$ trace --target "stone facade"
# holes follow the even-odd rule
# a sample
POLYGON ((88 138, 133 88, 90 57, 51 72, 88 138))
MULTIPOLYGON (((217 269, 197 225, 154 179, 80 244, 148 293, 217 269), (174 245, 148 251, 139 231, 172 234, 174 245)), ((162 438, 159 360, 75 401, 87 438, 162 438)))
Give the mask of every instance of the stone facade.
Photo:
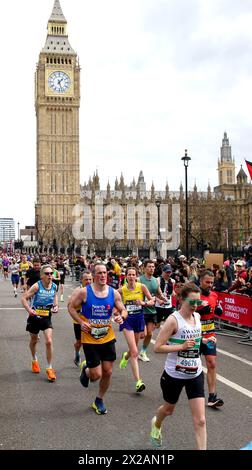
POLYGON ((80 194, 79 155, 79 118, 80 96, 80 68, 77 55, 70 45, 67 34, 67 23, 62 12, 59 1, 55 0, 52 14, 48 23, 48 31, 45 45, 40 54, 36 70, 35 87, 35 103, 37 126, 37 198, 35 210, 36 227, 40 243, 49 243, 52 239, 60 240, 60 244, 68 244, 73 220, 72 212, 75 206, 79 201, 80 194))
MULTIPOLYGON (((99 176, 97 172, 81 188, 81 202, 84 207, 90 207, 93 231, 87 238, 88 245, 92 247, 92 251, 100 252, 111 251, 118 254, 130 251, 146 254, 150 249, 152 253, 158 250, 157 213, 156 200, 160 198, 161 206, 168 206, 167 232, 160 234, 163 239, 162 246, 163 253, 180 249, 184 252, 185 246, 185 192, 181 183, 179 191, 170 191, 168 182, 164 190, 156 189, 153 183, 149 191, 146 187, 142 170, 136 184, 135 177, 129 186, 125 184, 123 174, 116 179, 112 189, 109 182, 105 191, 100 188, 99 176), (97 218, 97 202, 100 198, 103 202, 103 214, 105 214, 107 206, 120 205, 123 209, 124 227, 128 227, 127 217, 129 205, 142 205, 148 207, 151 203, 156 214, 156 237, 151 239, 150 235, 151 225, 149 216, 144 213, 144 220, 139 220, 139 225, 146 224, 146 234, 145 238, 138 237, 137 226, 135 228, 135 237, 130 239, 125 231, 123 241, 116 234, 116 219, 115 223, 115 238, 111 240, 105 238, 101 240, 96 239, 95 232, 95 226, 97 218), (175 203, 180 205, 180 222, 172 224, 172 207, 175 203), (168 239, 171 231, 173 235, 173 240, 168 239)), ((195 182, 193 190, 189 191, 188 198, 189 228, 189 254, 201 254, 207 249, 214 251, 238 252, 242 245, 252 235, 252 186, 247 180, 247 176, 242 167, 235 179, 235 162, 232 156, 228 138, 224 132, 218 169, 219 185, 212 190, 209 183, 206 193, 198 190, 195 182)), ((106 217, 104 216, 103 225, 106 225, 106 217)))
MULTIPOLYGON (((79 164, 79 118, 80 96, 80 68, 77 56, 69 42, 67 34, 67 23, 60 6, 59 0, 55 0, 52 14, 48 23, 48 32, 45 45, 40 54, 36 72, 36 96, 35 103, 37 123, 37 201, 35 210, 37 235, 40 246, 66 249, 76 247, 83 252, 111 253, 123 255, 132 252, 144 256, 153 255, 156 251, 165 255, 167 251, 175 251, 179 248, 183 251, 185 247, 185 195, 182 183, 178 191, 170 191, 168 182, 163 190, 155 188, 153 182, 150 190, 146 188, 143 172, 140 172, 137 182, 134 178, 130 184, 125 183, 123 174, 116 179, 112 188, 109 183, 105 191, 100 188, 99 176, 97 171, 88 182, 80 186, 79 164), (73 208, 79 204, 75 218, 73 218, 73 208), (162 203, 159 210, 156 204, 157 198, 162 203), (158 214, 161 215, 161 226, 158 222, 158 214), (161 231, 158 235, 158 224, 161 231)), ((236 251, 252 234, 252 187, 243 168, 235 178, 235 164, 226 131, 222 141, 218 163, 218 186, 212 190, 209 184, 206 192, 198 192, 196 184, 188 196, 189 220, 189 252, 201 254, 207 248, 218 251, 236 251)))

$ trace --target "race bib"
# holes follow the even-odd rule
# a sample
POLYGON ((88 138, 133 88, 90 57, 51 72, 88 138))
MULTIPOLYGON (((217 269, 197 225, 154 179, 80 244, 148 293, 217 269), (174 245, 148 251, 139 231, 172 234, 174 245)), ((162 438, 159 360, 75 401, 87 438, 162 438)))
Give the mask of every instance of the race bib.
POLYGON ((190 375, 194 375, 197 373, 198 369, 199 349, 189 349, 191 350, 183 351, 179 351, 177 355, 177 357, 176 370, 185 374, 190 375))
POLYGON ((215 326, 213 322, 212 323, 204 324, 202 324, 202 332, 206 332, 210 331, 215 330, 215 326))
POLYGON ((99 339, 104 337, 108 334, 109 328, 110 327, 105 327, 97 328, 93 327, 92 329, 91 327, 91 336, 95 338, 95 339, 99 339))
POLYGON ((140 305, 135 304, 135 302, 133 301, 127 301, 125 307, 126 305, 126 309, 129 315, 134 314, 138 314, 142 313, 142 306, 140 305))
POLYGON ((171 296, 169 295, 166 296, 166 301, 164 305, 161 307, 166 308, 171 308, 172 306, 171 300, 171 296))
POLYGON ((45 317, 49 316, 50 312, 50 309, 44 308, 36 308, 35 311, 36 311, 36 315, 39 316, 45 317))
POLYGON ((22 276, 25 276, 27 272, 25 269, 23 272, 22 270, 22 276))

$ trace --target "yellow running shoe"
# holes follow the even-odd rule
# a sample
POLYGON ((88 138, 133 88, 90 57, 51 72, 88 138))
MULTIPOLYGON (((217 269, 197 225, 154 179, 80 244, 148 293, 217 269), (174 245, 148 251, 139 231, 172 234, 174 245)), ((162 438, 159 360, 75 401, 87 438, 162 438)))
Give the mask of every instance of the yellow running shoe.
POLYGON ((122 358, 120 362, 119 367, 121 369, 125 369, 127 365, 128 361, 128 359, 126 359, 127 352, 125 352, 122 354, 122 358))
POLYGON ((156 416, 154 416, 151 422, 151 427, 150 440, 152 444, 156 447, 161 447, 162 445, 162 435, 161 428, 157 428, 156 425, 156 416))
POLYGON ((146 388, 144 382, 143 383, 142 379, 139 379, 136 383, 136 392, 138 392, 138 393, 143 391, 146 388))

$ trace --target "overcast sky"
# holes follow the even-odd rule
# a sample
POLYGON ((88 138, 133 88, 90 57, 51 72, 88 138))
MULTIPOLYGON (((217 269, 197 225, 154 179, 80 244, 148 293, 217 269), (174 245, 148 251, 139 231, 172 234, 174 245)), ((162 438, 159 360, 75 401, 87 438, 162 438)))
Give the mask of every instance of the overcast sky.
MULTIPOLYGON (((109 178, 111 186, 123 170, 127 184, 143 170, 148 188, 153 179, 156 189, 164 189, 167 180, 171 190, 178 190, 181 180, 184 186, 184 169, 181 159, 186 147, 191 160, 188 172, 190 189, 196 181, 199 190, 206 190, 209 180, 212 187, 218 184, 217 165, 223 133, 227 132, 235 159, 237 173, 242 163, 246 172, 244 157, 252 162, 252 59, 252 0, 90 0, 59 0, 68 24, 69 41, 79 56, 81 67, 80 149, 81 184, 97 169, 104 189, 109 178)), ((34 223, 34 205, 36 198, 36 126, 34 104, 34 75, 40 52, 46 40, 47 24, 55 0, 13 0, 1 3, 1 73, 0 78, 1 100, 1 136, 0 145, 2 174, 0 188, 0 217, 12 217, 23 226, 34 223)))

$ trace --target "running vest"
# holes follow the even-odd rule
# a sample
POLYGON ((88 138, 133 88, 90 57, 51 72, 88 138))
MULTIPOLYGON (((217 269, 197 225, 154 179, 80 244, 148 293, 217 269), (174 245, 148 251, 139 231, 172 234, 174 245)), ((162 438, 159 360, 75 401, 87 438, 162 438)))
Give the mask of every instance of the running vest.
POLYGON ((169 309, 172 308, 172 297, 174 285, 175 281, 174 281, 171 279, 170 278, 167 282, 162 276, 158 279, 160 279, 160 287, 162 292, 165 296, 167 300, 166 303, 160 306, 160 305, 157 300, 155 306, 158 307, 165 308, 169 309))
MULTIPOLYGON (((155 296, 157 292, 159 287, 158 280, 154 277, 152 275, 152 278, 150 280, 145 277, 145 275, 141 275, 139 279, 140 281, 140 283, 144 284, 147 288, 152 296, 155 296)), ((144 307, 144 313, 149 314, 156 314, 156 310, 154 306, 150 306, 152 307, 144 307)))
POLYGON ((50 289, 46 289, 43 285, 41 280, 37 282, 39 288, 32 300, 31 306, 36 312, 38 316, 43 317, 47 317, 51 316, 51 307, 53 306, 55 294, 57 289, 57 287, 53 282, 50 289))
POLYGON ((193 338, 196 342, 195 346, 191 349, 184 351, 180 351, 168 353, 165 365, 165 370, 167 374, 174 378, 184 379, 188 379, 196 377, 202 373, 202 365, 199 352, 201 340, 201 328, 200 315, 196 312, 194 312, 195 324, 194 326, 186 322, 179 312, 175 311, 172 315, 176 318, 178 325, 178 329, 177 333, 171 336, 167 344, 171 346, 177 344, 182 344, 187 340, 193 338))
POLYGON ((142 314, 143 312, 143 307, 140 305, 136 305, 136 300, 140 300, 143 301, 144 299, 144 294, 142 290, 142 287, 140 282, 136 282, 136 284, 134 290, 129 290, 127 285, 125 285, 121 288, 122 294, 122 300, 129 315, 136 314, 142 314))
POLYGON ((24 263, 21 262, 19 265, 21 274, 21 277, 25 277, 25 276, 27 272, 30 267, 29 263, 28 262, 24 263))
POLYGON ((81 317, 84 321, 89 323, 91 327, 90 333, 87 333, 81 330, 81 343, 98 344, 102 344, 106 343, 115 339, 115 334, 112 327, 111 318, 114 305, 114 289, 108 286, 108 296, 104 298, 97 297, 94 293, 91 284, 86 287, 87 292, 87 296, 86 301, 82 303, 81 312, 81 317))
POLYGON ((198 307, 197 310, 201 316, 202 334, 203 337, 207 338, 211 336, 215 336, 214 310, 218 303, 218 297, 216 292, 212 291, 210 291, 209 295, 207 295, 201 291, 200 298, 202 300, 206 300, 211 308, 211 312, 207 314, 201 313, 201 307, 198 307))

